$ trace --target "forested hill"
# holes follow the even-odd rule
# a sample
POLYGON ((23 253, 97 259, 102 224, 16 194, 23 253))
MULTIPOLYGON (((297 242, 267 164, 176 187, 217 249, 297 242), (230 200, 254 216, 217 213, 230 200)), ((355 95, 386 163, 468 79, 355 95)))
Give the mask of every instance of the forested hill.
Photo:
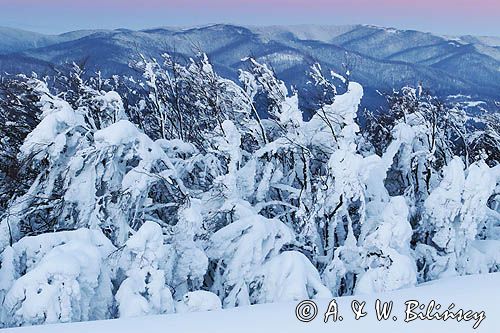
POLYGON ((340 72, 345 65, 351 69, 353 79, 362 84, 365 89, 364 106, 378 106, 381 102, 376 90, 388 92, 406 85, 415 85, 419 82, 441 97, 452 95, 468 102, 486 102, 485 108, 494 109, 500 87, 500 39, 496 37, 442 36, 416 31, 394 29, 363 25, 341 26, 292 26, 246 27, 220 24, 201 27, 179 29, 170 27, 136 31, 124 29, 75 31, 59 35, 46 35, 4 28, 0 29, 0 72, 18 73, 35 71, 40 74, 53 73, 55 68, 71 62, 82 63, 91 71, 100 70, 104 76, 124 74, 136 75, 128 64, 140 54, 150 57, 160 58, 160 53, 169 52, 184 57, 190 57, 200 51, 207 53, 220 75, 235 79, 243 57, 251 56, 272 66, 280 78, 288 84, 307 89, 304 73, 313 62, 318 62, 324 67, 340 72))

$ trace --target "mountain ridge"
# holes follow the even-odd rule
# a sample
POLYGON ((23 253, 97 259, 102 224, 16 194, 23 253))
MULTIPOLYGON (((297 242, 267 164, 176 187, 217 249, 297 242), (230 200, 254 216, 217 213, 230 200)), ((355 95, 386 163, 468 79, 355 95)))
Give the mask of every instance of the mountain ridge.
POLYGON ((500 38, 493 36, 440 36, 432 33, 366 25, 309 25, 243 26, 223 24, 213 24, 196 27, 162 27, 138 30, 123 29, 105 30, 100 29, 72 31, 57 35, 47 35, 7 28, 0 28, 0 36, 7 36, 0 41, 0 72, 29 72, 50 73, 53 68, 69 63, 85 61, 90 71, 99 70, 105 75, 121 74, 132 75, 129 64, 140 55, 158 58, 163 52, 172 52, 186 58, 192 57, 198 51, 206 52, 222 74, 236 80, 238 71, 242 66, 240 59, 250 55, 270 64, 287 84, 303 87, 307 83, 297 79, 316 60, 326 69, 341 72, 346 61, 353 63, 352 78, 365 86, 369 95, 376 99, 376 90, 389 91, 408 85, 415 85, 421 82, 439 96, 463 94, 489 102, 497 101, 500 88, 500 38))

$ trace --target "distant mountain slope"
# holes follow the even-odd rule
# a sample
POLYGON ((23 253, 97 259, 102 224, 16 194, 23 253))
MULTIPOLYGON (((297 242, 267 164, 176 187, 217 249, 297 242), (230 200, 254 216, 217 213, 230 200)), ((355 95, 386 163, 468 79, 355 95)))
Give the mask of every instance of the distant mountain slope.
POLYGON ((0 54, 4 54, 12 52, 21 51, 27 49, 46 46, 52 44, 57 43, 58 37, 56 36, 50 36, 16 29, 0 27, 0 54))
POLYGON ((83 37, 96 32, 96 30, 82 30, 56 35, 45 35, 39 33, 4 27, 0 27, 0 54, 6 54, 14 52, 23 51, 29 49, 43 47, 83 37))
POLYGON ((170 27, 135 31, 125 29, 78 31, 52 36, 4 28, 0 30, 0 72, 50 72, 52 67, 74 62, 85 62, 88 69, 101 71, 104 75, 121 74, 134 74, 128 64, 142 54, 157 58, 164 52, 170 52, 187 58, 199 51, 206 52, 222 75, 235 79, 242 65, 240 59, 250 55, 273 66, 278 75, 288 83, 303 87, 307 83, 301 80, 312 63, 318 61, 328 70, 342 71, 342 65, 347 59, 353 66, 352 78, 366 86, 367 98, 376 98, 376 90, 390 90, 404 85, 422 83, 439 95, 460 94, 487 101, 500 100, 500 38, 463 36, 455 37, 439 36, 428 33, 364 25, 340 26, 290 26, 246 27, 220 24, 183 29, 170 27))
POLYGON ((456 39, 463 43, 468 44, 473 44, 477 51, 481 53, 489 56, 493 58, 498 61, 500 61, 500 37, 483 37, 467 36, 463 36, 456 39))

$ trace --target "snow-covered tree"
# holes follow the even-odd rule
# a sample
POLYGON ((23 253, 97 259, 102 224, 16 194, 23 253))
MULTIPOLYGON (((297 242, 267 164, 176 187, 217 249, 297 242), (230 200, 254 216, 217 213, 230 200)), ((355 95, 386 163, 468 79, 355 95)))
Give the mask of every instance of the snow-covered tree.
POLYGON ((0 188, 0 214, 2 214, 7 207, 9 201, 12 197, 24 194, 30 186, 30 182, 36 177, 36 173, 28 166, 17 159, 17 155, 22 144, 26 137, 36 126, 40 119, 41 111, 38 104, 40 100, 41 96, 37 88, 39 81, 35 78, 30 78, 23 75, 14 76, 0 77, 0 188))
POLYGON ((473 160, 484 159, 490 166, 494 166, 498 164, 500 160, 500 115, 497 111, 493 113, 487 113, 474 117, 474 121, 478 123, 477 128, 473 133, 470 133, 466 139, 470 146, 469 151, 473 160))
POLYGON ((439 174, 442 167, 449 163, 455 154, 464 155, 467 164, 469 157, 469 150, 465 137, 467 133, 466 125, 468 117, 462 110, 445 105, 441 100, 433 96, 421 86, 415 88, 407 86, 388 97, 389 107, 389 113, 373 115, 369 118, 368 134, 377 151, 384 149, 390 144, 392 129, 400 123, 404 123, 412 127, 414 134, 414 141, 407 146, 406 151, 398 157, 393 172, 398 175, 393 177, 403 179, 396 185, 401 195, 405 190, 413 192, 415 203, 420 206, 439 181, 439 174))
POLYGON ((180 139, 193 144, 200 149, 205 150, 208 142, 204 140, 214 132, 221 133, 223 120, 230 120, 238 124, 251 127, 250 110, 248 99, 238 85, 232 81, 223 78, 216 74, 205 53, 199 54, 197 58, 189 60, 187 64, 183 64, 177 61, 170 54, 164 54, 162 64, 155 59, 149 60, 144 57, 136 66, 143 71, 145 83, 141 83, 144 93, 144 98, 139 102, 142 107, 147 125, 146 132, 154 138, 171 139, 180 139))
POLYGON ((40 106, 43 112, 41 122, 28 136, 20 149, 19 159, 32 165, 39 173, 26 194, 13 200, 8 206, 2 221, 3 227, 10 229, 10 237, 16 240, 24 233, 38 234, 42 232, 83 227, 102 228, 116 244, 122 244, 126 241, 130 228, 136 229, 144 222, 146 215, 151 219, 165 214, 162 205, 181 202, 183 197, 182 186, 175 181, 175 170, 163 150, 129 121, 119 118, 124 116, 120 99, 117 94, 109 92, 101 96, 105 107, 101 111, 112 118, 102 116, 101 123, 106 119, 117 121, 102 129, 96 130, 89 122, 81 108, 75 110, 65 101, 51 94, 42 82, 35 81, 36 87, 41 93, 40 106), (118 118, 113 116, 119 114, 118 118))

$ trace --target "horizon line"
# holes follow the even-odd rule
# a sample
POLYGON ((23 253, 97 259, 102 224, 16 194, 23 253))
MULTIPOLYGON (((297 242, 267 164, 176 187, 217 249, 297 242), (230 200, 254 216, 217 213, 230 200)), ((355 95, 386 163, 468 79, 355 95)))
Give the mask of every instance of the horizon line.
POLYGON ((48 32, 38 31, 35 29, 18 27, 13 25, 0 25, 0 28, 8 29, 38 34, 48 36, 56 36, 74 32, 94 30, 99 31, 109 31, 128 30, 138 32, 143 32, 147 30, 159 29, 182 30, 197 29, 206 28, 219 25, 226 26, 232 26, 245 28, 260 27, 303 27, 307 26, 322 27, 352 27, 361 26, 385 29, 393 29, 399 31, 412 31, 431 34, 437 36, 443 36, 447 37, 460 36, 487 37, 500 38, 500 35, 492 34, 459 33, 457 34, 441 33, 430 30, 422 30, 415 28, 406 28, 394 26, 387 26, 378 24, 362 23, 340 24, 297 23, 295 24, 241 24, 230 22, 209 22, 211 23, 206 23, 190 25, 158 25, 140 28, 123 26, 111 27, 85 27, 69 30, 59 30, 56 32, 48 32))

